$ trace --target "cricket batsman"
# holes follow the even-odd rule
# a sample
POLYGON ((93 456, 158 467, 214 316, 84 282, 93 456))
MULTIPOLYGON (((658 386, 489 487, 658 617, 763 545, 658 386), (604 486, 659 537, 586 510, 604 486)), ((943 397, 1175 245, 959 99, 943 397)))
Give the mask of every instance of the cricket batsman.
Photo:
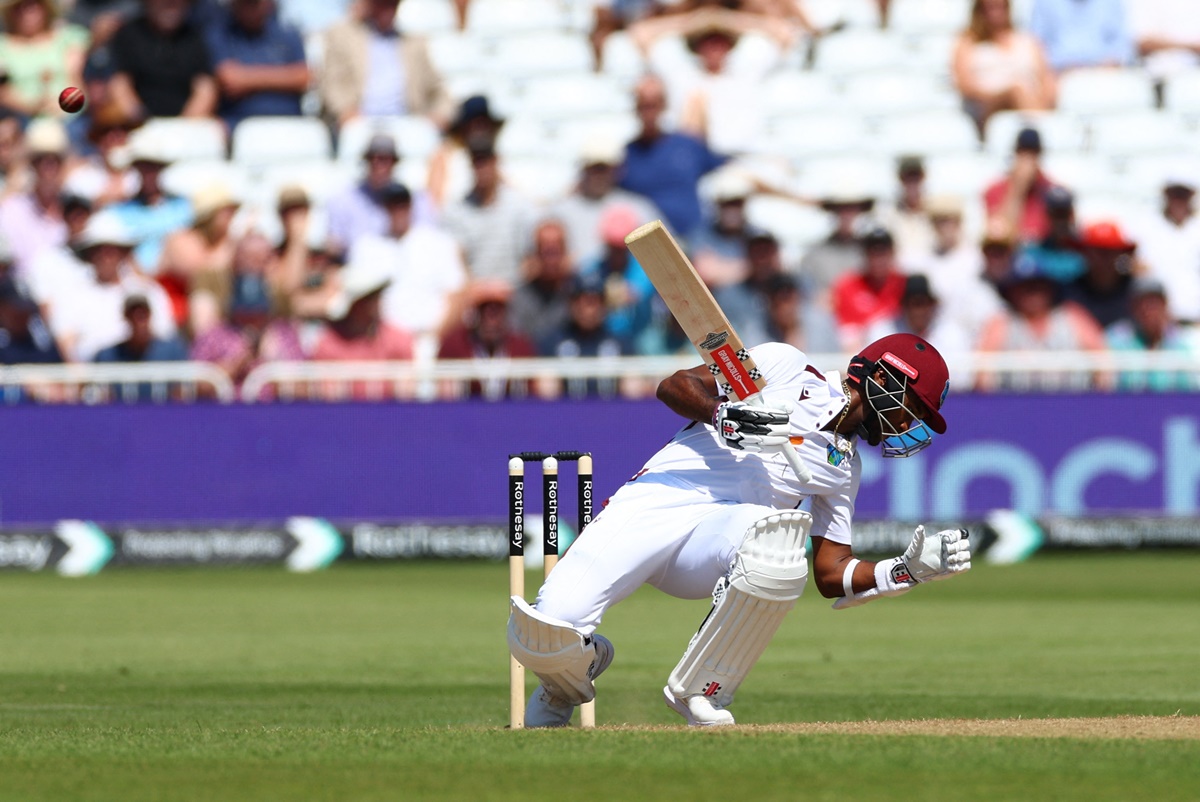
POLYGON ((809 574, 805 543, 811 534, 813 574, 817 590, 840 610, 909 591, 919 584, 952 576, 970 569, 970 546, 965 528, 929 534, 920 525, 902 555, 875 563, 858 559, 852 551, 852 520, 861 472, 860 449, 865 442, 889 458, 911 457, 947 429, 941 411, 949 386, 948 367, 933 345, 911 334, 895 334, 873 342, 851 360, 845 377, 817 372, 803 352, 783 343, 767 343, 749 350, 766 380, 761 406, 726 398, 706 365, 677 372, 660 383, 656 397, 689 422, 627 482, 576 540, 540 589, 534 607, 514 596, 507 632, 511 654, 542 680, 525 708, 526 727, 567 726, 576 706, 595 698, 593 680, 613 662, 614 644, 596 632, 606 610, 646 583, 684 600, 713 596, 713 607, 688 645, 663 688, 665 703, 693 726, 733 725, 730 707, 736 692, 803 591, 809 574), (787 461, 781 449, 794 447, 810 477, 802 477, 787 461))

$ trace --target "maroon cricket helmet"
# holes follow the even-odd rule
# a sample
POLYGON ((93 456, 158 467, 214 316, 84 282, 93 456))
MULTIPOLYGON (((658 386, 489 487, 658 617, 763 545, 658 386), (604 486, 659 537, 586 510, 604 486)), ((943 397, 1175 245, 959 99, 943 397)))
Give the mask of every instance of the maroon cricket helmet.
POLYGON ((906 385, 929 409, 928 423, 936 434, 945 434, 947 424, 939 411, 949 392, 949 379, 948 368, 942 356, 929 342, 915 335, 903 333, 883 337, 870 344, 860 352, 859 356, 883 366, 887 366, 902 375, 906 381, 906 385))

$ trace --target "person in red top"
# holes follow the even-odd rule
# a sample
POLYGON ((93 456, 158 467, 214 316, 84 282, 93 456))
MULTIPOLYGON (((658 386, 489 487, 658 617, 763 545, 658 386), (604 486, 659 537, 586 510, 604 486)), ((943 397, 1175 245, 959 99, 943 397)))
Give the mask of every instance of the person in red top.
POLYGON ((998 217, 1007 221, 1021 243, 1039 243, 1051 233, 1051 223, 1046 200, 1047 191, 1056 185, 1041 169, 1042 144, 1040 134, 1035 128, 1024 128, 1017 136, 1011 168, 1007 174, 993 183, 985 190, 983 198, 988 219, 998 217))
MULTIPOLYGON (((382 293, 390 283, 390 266, 374 261, 353 261, 340 272, 338 290, 331 300, 327 310, 327 323, 313 348, 312 359, 319 361, 365 361, 412 360, 415 351, 412 334, 382 321, 380 302, 382 293)), ((349 394, 356 399, 387 399, 411 395, 411 389, 393 381, 352 382, 349 394)), ((325 391, 341 398, 345 395, 345 387, 339 383, 332 383, 325 391)))
POLYGON ((857 352, 865 343, 865 329, 875 322, 898 314, 906 280, 896 261, 894 241, 887 229, 877 226, 871 228, 861 237, 864 259, 862 270, 845 275, 836 281, 831 288, 833 310, 838 330, 838 341, 846 352, 857 352))
MULTIPOLYGON (((461 323, 446 332, 442 339, 438 355, 439 360, 461 359, 492 360, 537 357, 537 347, 527 335, 513 328, 509 314, 509 301, 512 295, 512 287, 506 281, 495 279, 480 279, 469 285, 465 293, 466 307, 461 323)), ((524 397, 530 393, 529 382, 522 380, 505 380, 502 376, 484 381, 471 381, 465 392, 471 397, 495 400, 507 397, 524 397)), ((441 396, 448 398, 460 397, 464 388, 458 383, 451 381, 442 385, 441 396)))

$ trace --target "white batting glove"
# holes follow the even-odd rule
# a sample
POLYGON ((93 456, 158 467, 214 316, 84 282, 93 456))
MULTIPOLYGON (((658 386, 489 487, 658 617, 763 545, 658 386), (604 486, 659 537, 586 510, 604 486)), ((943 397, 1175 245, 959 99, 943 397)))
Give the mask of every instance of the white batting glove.
POLYGON ((969 570, 971 557, 968 533, 966 529, 944 530, 927 537, 923 526, 918 526, 909 545, 901 556, 876 563, 875 568, 876 587, 838 599, 833 604, 833 609, 845 609, 863 604, 876 598, 903 594, 920 582, 941 580, 969 570))
POLYGON ((729 401, 719 404, 714 413, 712 422, 724 445, 730 449, 754 452, 777 449, 787 444, 790 434, 789 420, 791 411, 789 407, 774 405, 765 406, 752 404, 742 401, 729 401))

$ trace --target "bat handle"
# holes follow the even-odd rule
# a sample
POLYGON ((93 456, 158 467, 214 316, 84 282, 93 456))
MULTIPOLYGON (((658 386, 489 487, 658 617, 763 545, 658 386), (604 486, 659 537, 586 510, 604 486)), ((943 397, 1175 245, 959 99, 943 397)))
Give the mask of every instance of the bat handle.
MULTIPOLYGON (((785 458, 801 483, 807 484, 812 481, 812 474, 803 463, 798 453, 789 441, 783 445, 781 449, 785 458)), ((760 391, 744 399, 749 402, 761 406, 766 405, 760 391)))

